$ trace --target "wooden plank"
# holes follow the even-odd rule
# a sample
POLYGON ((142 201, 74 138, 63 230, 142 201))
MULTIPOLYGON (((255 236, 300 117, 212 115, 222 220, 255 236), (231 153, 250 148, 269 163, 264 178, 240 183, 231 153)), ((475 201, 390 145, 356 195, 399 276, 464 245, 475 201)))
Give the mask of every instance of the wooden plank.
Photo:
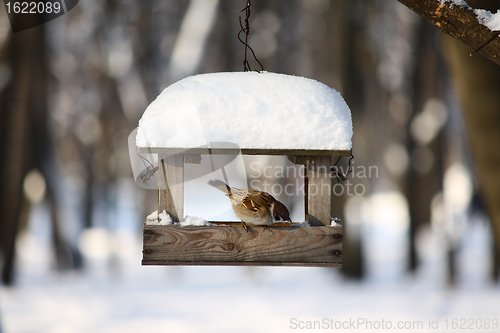
POLYGON ((202 160, 201 154, 188 154, 184 155, 184 163, 195 164, 201 164, 201 160, 202 160))
MULTIPOLYGON (((234 155, 240 153, 244 155, 286 155, 309 156, 350 156, 350 150, 318 150, 296 149, 252 149, 216 148, 210 148, 210 154, 223 154, 234 155)), ((189 149, 185 148, 171 148, 149 147, 137 147, 137 153, 158 154, 209 154, 209 148, 193 148, 189 149)))
POLYGON ((158 190, 159 195, 158 200, 158 212, 163 212, 165 209, 172 218, 176 223, 184 218, 183 212, 184 204, 184 155, 180 154, 165 157, 160 155, 159 159, 158 190))
POLYGON ((308 168, 307 175, 307 193, 306 198, 307 204, 306 208, 307 220, 311 226, 320 225, 330 226, 331 208, 331 193, 332 189, 331 184, 332 179, 331 176, 332 156, 311 156, 309 164, 306 167, 308 168))
POLYGON ((342 266, 343 242, 343 229, 339 227, 270 227, 265 229, 261 226, 250 226, 248 231, 241 226, 184 226, 172 225, 168 226, 144 225, 143 265, 251 265, 274 266, 297 266, 338 267, 342 266))
POLYGON ((306 155, 289 155, 288 158, 292 163, 302 165, 307 165, 309 162, 310 156, 306 155))

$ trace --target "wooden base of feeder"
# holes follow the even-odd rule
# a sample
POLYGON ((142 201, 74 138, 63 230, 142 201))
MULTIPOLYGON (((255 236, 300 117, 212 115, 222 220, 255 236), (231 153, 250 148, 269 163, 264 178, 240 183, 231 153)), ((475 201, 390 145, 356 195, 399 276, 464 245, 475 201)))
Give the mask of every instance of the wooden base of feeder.
POLYGON ((343 254, 343 229, 339 227, 324 226, 296 227, 280 224, 267 227, 259 226, 248 226, 248 230, 243 227, 240 222, 217 222, 215 226, 144 225, 143 257, 142 265, 218 265, 283 266, 342 267, 343 254))

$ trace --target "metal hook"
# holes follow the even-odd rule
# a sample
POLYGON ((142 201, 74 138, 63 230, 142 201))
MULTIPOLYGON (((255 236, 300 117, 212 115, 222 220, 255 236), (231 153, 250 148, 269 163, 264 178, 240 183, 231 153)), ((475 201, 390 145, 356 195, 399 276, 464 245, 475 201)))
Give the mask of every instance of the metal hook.
POLYGON ((346 173, 340 173, 336 167, 342 156, 340 156, 332 168, 332 175, 334 175, 337 179, 339 183, 341 179, 343 181, 345 181, 346 180, 348 175, 353 171, 351 166, 351 162, 354 158, 354 156, 351 148, 350 153, 350 157, 348 161, 348 168, 346 173))

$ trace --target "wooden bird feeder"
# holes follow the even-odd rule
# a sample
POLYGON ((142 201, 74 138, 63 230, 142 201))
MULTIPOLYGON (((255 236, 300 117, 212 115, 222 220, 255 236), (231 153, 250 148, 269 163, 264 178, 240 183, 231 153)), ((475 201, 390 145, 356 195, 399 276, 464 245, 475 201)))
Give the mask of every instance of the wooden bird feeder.
POLYGON ((204 74, 186 78, 166 88, 147 109, 139 123, 136 139, 137 154, 157 155, 157 165, 152 165, 147 173, 158 176, 158 212, 166 211, 175 222, 184 218, 184 194, 185 168, 190 164, 199 164, 207 156, 239 154, 246 155, 284 155, 295 164, 305 165, 305 220, 311 226, 299 227, 290 224, 281 224, 267 228, 252 225, 248 231, 238 221, 219 223, 203 226, 159 225, 144 224, 143 265, 253 265, 276 266, 342 266, 343 230, 341 226, 331 226, 331 188, 333 179, 330 171, 336 156, 351 156, 352 124, 350 110, 338 92, 314 80, 274 73, 245 72, 204 74))

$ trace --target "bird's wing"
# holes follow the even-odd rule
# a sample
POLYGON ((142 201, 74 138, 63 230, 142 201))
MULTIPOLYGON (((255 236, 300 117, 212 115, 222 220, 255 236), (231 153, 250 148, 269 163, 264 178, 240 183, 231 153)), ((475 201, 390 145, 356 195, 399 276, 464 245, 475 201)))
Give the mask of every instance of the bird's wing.
POLYGON ((262 209, 261 205, 254 200, 253 200, 249 197, 247 196, 238 202, 237 203, 247 209, 254 212, 257 212, 262 209))
POLYGON ((222 181, 215 179, 208 182, 208 183, 213 186, 226 193, 226 194, 235 204, 239 204, 252 211, 257 211, 264 207, 268 207, 275 201, 274 197, 266 192, 262 192, 253 190, 247 190, 231 187, 222 181))

